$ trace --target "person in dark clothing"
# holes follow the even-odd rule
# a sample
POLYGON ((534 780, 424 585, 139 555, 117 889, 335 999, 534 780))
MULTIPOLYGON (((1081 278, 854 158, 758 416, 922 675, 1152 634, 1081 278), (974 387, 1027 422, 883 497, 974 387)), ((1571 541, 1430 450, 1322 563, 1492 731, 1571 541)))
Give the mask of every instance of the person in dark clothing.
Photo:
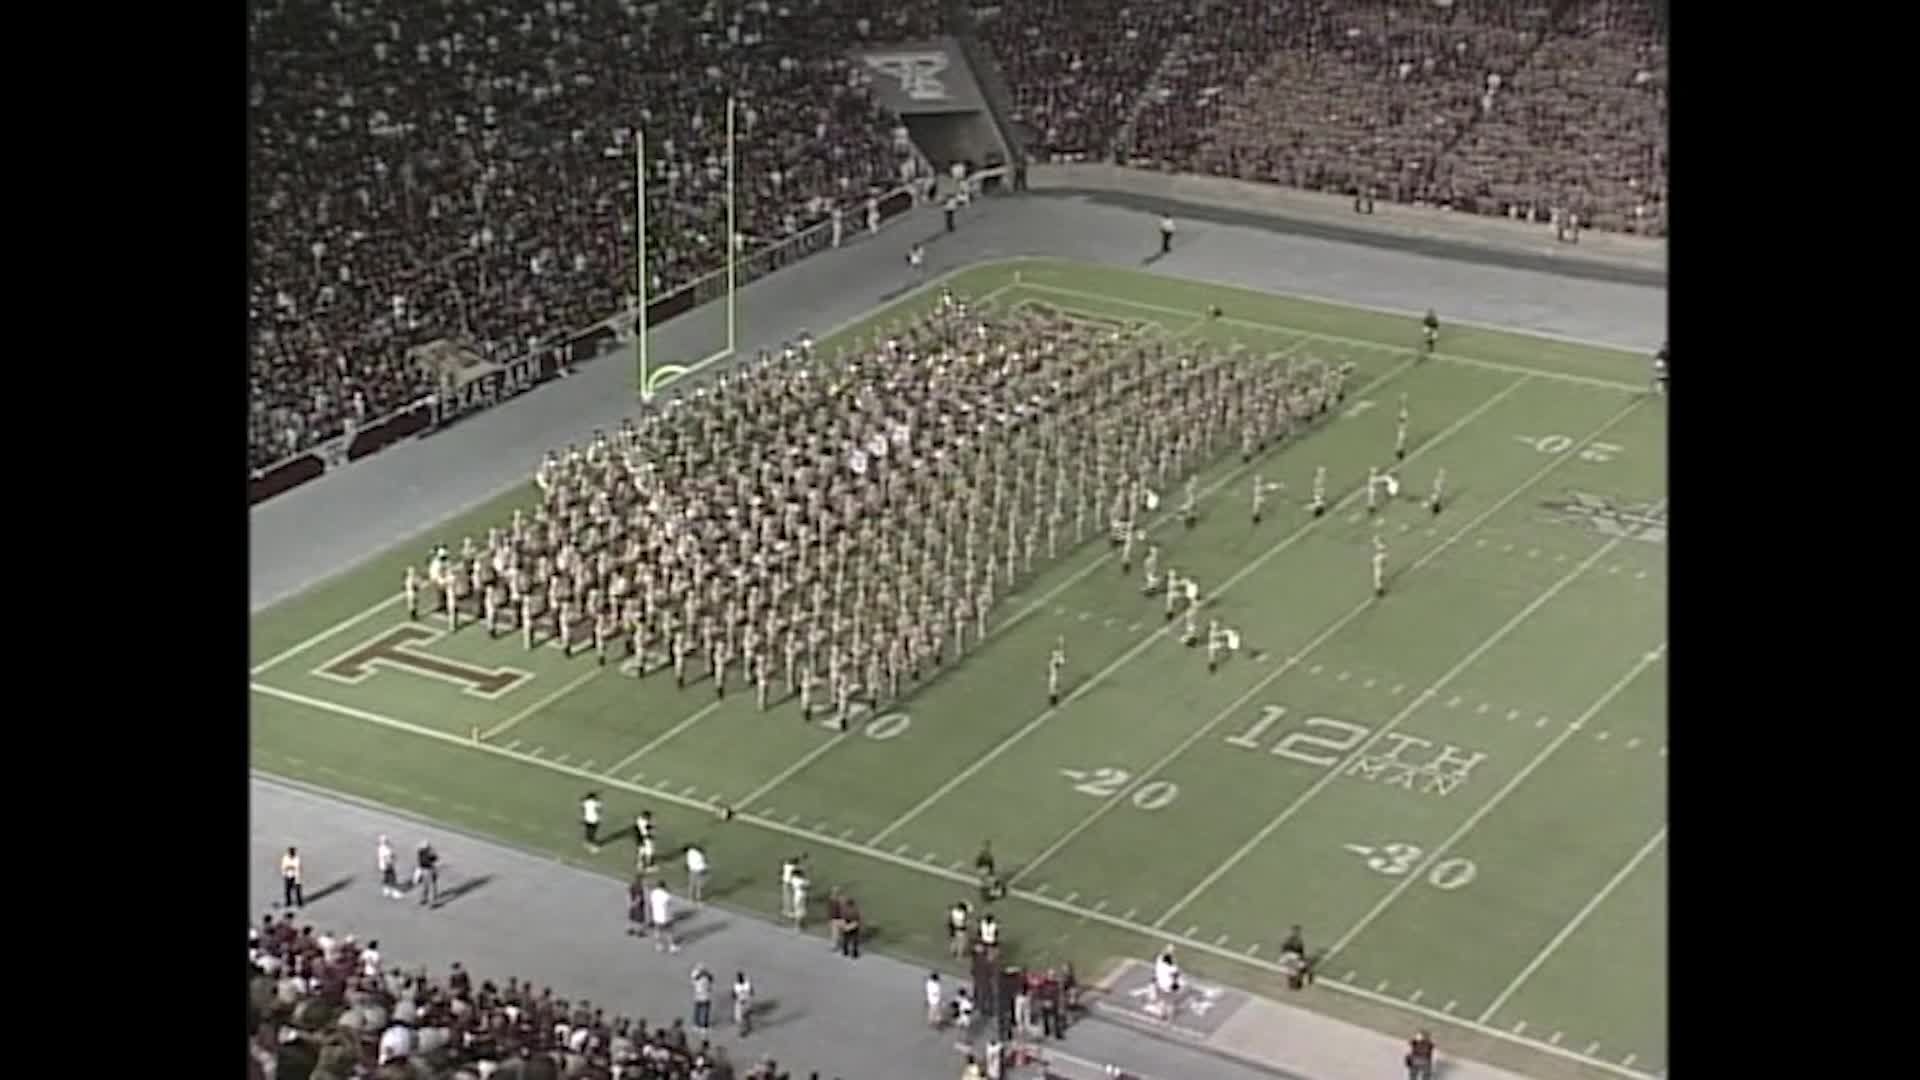
POLYGON ((1433 1080, 1434 1072, 1435 1045, 1427 1031, 1421 1029, 1409 1043, 1409 1051, 1405 1059, 1409 1080, 1433 1080))
POLYGON ((856 959, 861 955, 860 941, 862 932, 861 913, 856 900, 848 896, 842 904, 842 916, 843 928, 840 940, 841 954, 846 957, 856 959))

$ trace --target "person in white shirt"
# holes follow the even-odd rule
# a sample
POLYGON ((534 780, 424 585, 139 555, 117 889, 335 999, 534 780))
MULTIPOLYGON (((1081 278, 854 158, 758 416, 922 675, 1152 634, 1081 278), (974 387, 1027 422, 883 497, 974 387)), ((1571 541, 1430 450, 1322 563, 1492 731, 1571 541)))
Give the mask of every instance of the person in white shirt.
POLYGON ((653 868, 655 853, 655 827, 650 811, 642 811, 637 817, 634 830, 637 850, 637 869, 641 872, 650 872, 653 868))
POLYGON ((1166 214, 1160 218, 1159 227, 1161 243, 1160 254, 1164 255, 1170 253, 1172 240, 1175 232, 1175 224, 1172 218, 1166 214))
POLYGON ((1155 960, 1154 973, 1155 1006, 1164 1021, 1171 1021, 1177 1008, 1177 999, 1182 986, 1180 968, 1175 960, 1172 946, 1167 946, 1155 960))
POLYGON ((998 933, 997 920, 990 912, 983 914, 980 918, 977 929, 978 939, 981 945, 987 952, 989 960, 993 959, 998 943, 998 933))
POLYGON ((790 882, 791 895, 790 902, 794 929, 799 930, 803 929, 807 908, 809 882, 804 868, 797 868, 790 882))
POLYGON ((585 844, 588 848, 597 852, 599 848, 598 831, 601 821, 601 802, 596 792, 590 792, 583 798, 581 805, 584 839, 585 844))
POLYGON ((942 1008, 943 993, 938 972, 930 972, 924 983, 924 993, 927 1022, 930 1027, 938 1028, 942 1026, 943 1016, 942 1008))
POLYGON ((708 863, 704 852, 696 845, 688 845, 685 855, 688 877, 688 892, 690 903, 697 908, 701 903, 708 871, 708 863))
POLYGON ((733 1018, 740 1035, 744 1037, 750 1034, 753 990, 752 985, 745 973, 742 971, 737 973, 732 989, 733 1018))
POLYGON ((793 895, 792 883, 795 877, 800 872, 801 858, 797 856, 782 862, 779 891, 781 915, 789 918, 793 917, 792 899, 793 895))
POLYGON ((402 893, 398 885, 396 856, 387 836, 381 835, 378 840, 376 852, 376 863, 380 874, 383 894, 386 898, 393 899, 401 897, 402 893))
POLYGON ((280 861, 280 871, 283 882, 283 906, 297 909, 304 906, 302 864, 296 848, 289 846, 280 861))
POLYGON ((371 940, 360 955, 360 963, 363 976, 370 979, 379 977, 381 967, 381 957, 378 940, 371 940))
POLYGON ((670 928, 673 918, 671 896, 664 884, 656 883, 649 894, 650 915, 656 949, 676 953, 680 949, 670 928))
POLYGON ((413 1052, 415 1040, 413 1028, 401 1023, 394 1023, 382 1033, 378 1046, 378 1064, 384 1066, 398 1059, 410 1056, 413 1052))
POLYGON ((330 930, 323 930, 317 938, 317 943, 323 958, 326 962, 331 963, 335 958, 338 952, 340 941, 330 930))

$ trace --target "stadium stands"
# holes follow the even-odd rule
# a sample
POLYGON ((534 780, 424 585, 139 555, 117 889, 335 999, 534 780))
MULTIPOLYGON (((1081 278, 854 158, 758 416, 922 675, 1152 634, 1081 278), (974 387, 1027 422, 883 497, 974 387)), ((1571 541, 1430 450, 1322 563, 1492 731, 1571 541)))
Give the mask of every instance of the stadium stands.
POLYGON ((249 1056, 252 1075, 340 1080, 367 1075, 379 1080, 483 1080, 497 1073, 520 1080, 621 1076, 628 1080, 775 1080, 789 1075, 771 1060, 737 1065, 677 1019, 664 1026, 609 1014, 585 1001, 573 1002, 512 978, 504 986, 477 980, 456 964, 444 980, 384 964, 373 941, 366 945, 297 925, 289 913, 278 920, 269 915, 249 932, 249 1056))
POLYGON ((475 0, 397 6, 364 0, 281 0, 250 8, 251 463, 257 468, 374 418, 430 390, 432 380, 405 359, 407 348, 442 337, 468 340, 485 359, 505 360, 608 316, 633 292, 633 123, 643 123, 650 143, 650 285, 661 293, 713 271, 724 262, 724 101, 740 97, 738 221, 750 247, 771 243, 901 182, 903 165, 888 119, 870 103, 843 51, 857 40, 924 36, 938 30, 939 3, 821 0, 736 6, 727 15, 683 5, 475 0))
POLYGON ((1666 172, 1665 49, 1653 10, 1646 0, 1563 0, 1559 3, 1377 0, 1224 0, 1156 12, 1095 19, 1091 0, 1050 0, 1047 4, 993 7, 981 22, 1002 58, 1041 160, 1117 160, 1136 166, 1201 173, 1344 193, 1369 188, 1379 198, 1546 221, 1556 207, 1572 211, 1583 226, 1664 236, 1666 172))

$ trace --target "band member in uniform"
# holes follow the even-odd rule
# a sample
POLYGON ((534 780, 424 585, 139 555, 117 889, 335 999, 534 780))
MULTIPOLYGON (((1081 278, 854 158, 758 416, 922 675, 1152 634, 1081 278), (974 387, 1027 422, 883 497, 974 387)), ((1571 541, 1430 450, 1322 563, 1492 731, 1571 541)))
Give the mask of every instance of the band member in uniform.
POLYGON ((1380 479, 1377 467, 1369 466, 1366 488, 1366 510, 1369 515, 1377 514, 1377 494, 1380 483, 1380 479))
POLYGON ((1325 485, 1326 479, 1326 470, 1324 466, 1317 466, 1314 474, 1312 488, 1312 498, 1310 504, 1310 510, 1315 519, 1323 516, 1327 508, 1325 485))
POLYGON ((1438 515, 1442 509, 1444 487, 1446 474, 1445 467, 1440 467, 1436 473, 1432 490, 1428 500, 1428 505, 1432 514, 1438 515))
POLYGON ((1435 350, 1440 325, 1434 310, 1428 309, 1422 322, 1426 354, 1432 354, 1435 350))
POLYGON ((1409 414, 1406 394, 1402 394, 1396 427, 1395 450, 1395 456, 1397 460, 1405 460, 1406 450, 1409 414))
POLYGON ((418 619, 418 604, 420 583, 415 567, 409 564, 406 568, 403 583, 407 605, 408 619, 413 622, 418 619))
POLYGON ((536 645, 533 612, 533 603, 532 594, 522 594, 519 604, 519 620, 523 638, 523 645, 530 652, 536 645))
POLYGON ((1064 645, 1064 637, 1057 637, 1055 646, 1050 655, 1048 665, 1048 690, 1050 706, 1057 707, 1060 702, 1061 673, 1067 660, 1064 645))
POLYGON ((1386 547, 1381 537, 1376 534, 1373 538, 1373 553, 1371 558, 1373 590, 1376 597, 1384 597, 1384 572, 1387 556, 1386 547))

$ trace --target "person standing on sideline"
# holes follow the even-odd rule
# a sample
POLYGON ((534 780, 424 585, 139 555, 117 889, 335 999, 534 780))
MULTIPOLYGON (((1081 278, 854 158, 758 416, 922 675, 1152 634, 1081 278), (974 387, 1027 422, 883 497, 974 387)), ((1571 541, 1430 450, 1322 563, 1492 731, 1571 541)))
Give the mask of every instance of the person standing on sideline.
POLYGON ((1160 242, 1160 254, 1164 255, 1170 253, 1172 240, 1175 232, 1175 223, 1169 215, 1162 215, 1159 222, 1160 242))
POLYGON ((744 1038, 751 1034, 751 1022, 753 987, 743 970, 736 974, 732 989, 733 1019, 740 1036, 744 1038))
POLYGON ((656 951, 663 949, 671 953, 678 953, 679 947, 670 928, 673 918, 671 896, 663 883, 655 882, 649 894, 649 909, 656 951))
POLYGON ((439 857, 428 841, 422 840, 418 846, 416 856, 415 884, 420 890, 420 905, 430 907, 437 906, 438 894, 438 867, 439 857))
POLYGON ((584 842, 589 849, 597 853, 599 849, 598 833, 601 821, 601 800, 596 792, 590 792, 582 799, 581 808, 584 842))
POLYGON ((1435 1045, 1427 1031, 1421 1029, 1409 1043, 1409 1051, 1405 1059, 1409 1080, 1432 1080, 1434 1072, 1435 1045))
POLYGON ((951 233, 956 230, 955 217, 961 198, 960 194, 956 191, 948 195, 943 204, 944 223, 946 232, 951 233))
POLYGON ((859 959, 861 952, 862 916, 856 900, 849 896, 844 899, 842 907, 842 915, 843 929, 840 941, 842 956, 853 959, 859 959))
POLYGON ((923 245, 915 244, 908 253, 908 259, 911 271, 917 278, 923 271, 925 253, 923 245))
POLYGON ((696 845, 689 844, 686 849, 685 856, 688 879, 688 894, 691 905, 698 909, 702 902, 708 871, 708 863, 705 853, 696 845))
POLYGON ((938 972, 930 972, 924 983, 924 996, 926 1011, 927 1026, 937 1029, 943 1026, 943 992, 938 972))
POLYGON ((841 247, 843 242, 844 222, 844 208, 836 202, 831 211, 831 247, 836 248, 841 247))
POLYGON ((398 884, 397 875, 396 855, 386 835, 381 835, 378 840, 376 851, 376 861, 381 880, 383 896, 390 899, 399 898, 403 893, 398 884))
POLYGON ((280 861, 280 872, 283 884, 283 906, 298 909, 304 907, 302 864, 296 847, 289 846, 280 861))
POLYGON ((693 1002, 693 1027, 704 1036, 710 1033, 711 1027, 712 984, 713 980, 711 973, 702 965, 697 964, 693 969, 691 974, 693 1002))
POLYGON ((648 886, 645 876, 637 873, 629 888, 629 936, 646 936, 648 929, 648 886))

